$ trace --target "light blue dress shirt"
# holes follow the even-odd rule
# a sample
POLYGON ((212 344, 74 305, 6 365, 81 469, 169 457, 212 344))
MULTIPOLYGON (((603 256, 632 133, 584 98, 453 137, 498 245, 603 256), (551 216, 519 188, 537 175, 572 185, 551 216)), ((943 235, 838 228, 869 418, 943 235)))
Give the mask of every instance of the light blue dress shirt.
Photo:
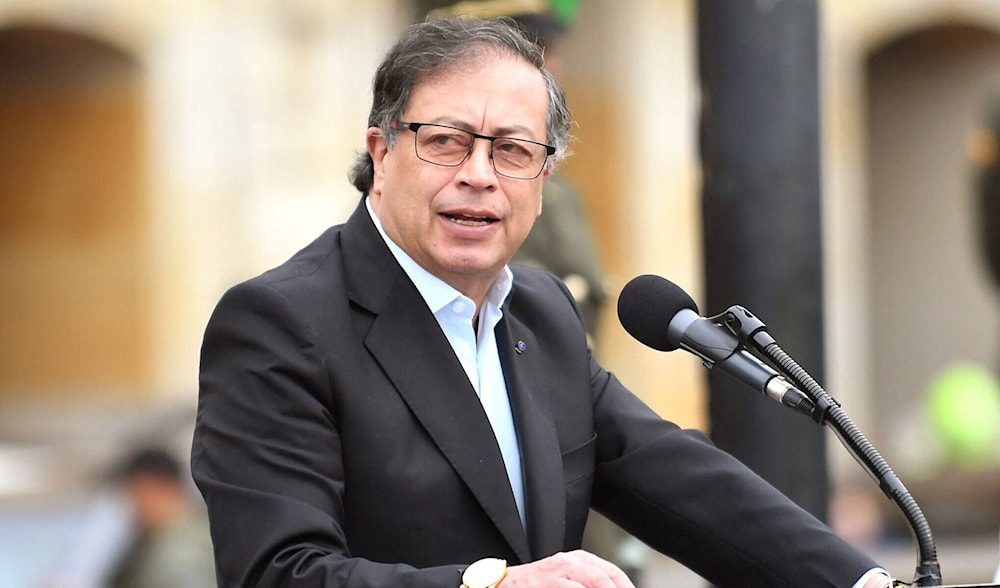
POLYGON ((475 302, 419 265, 400 247, 387 236, 368 199, 366 207, 376 227, 395 258, 418 290, 437 320, 465 371, 483 406, 499 445, 523 526, 526 530, 524 488, 520 452, 505 380, 500 361, 494 329, 503 316, 502 306, 512 288, 512 272, 506 267, 494 281, 479 312, 478 329, 474 327, 476 307, 475 302))

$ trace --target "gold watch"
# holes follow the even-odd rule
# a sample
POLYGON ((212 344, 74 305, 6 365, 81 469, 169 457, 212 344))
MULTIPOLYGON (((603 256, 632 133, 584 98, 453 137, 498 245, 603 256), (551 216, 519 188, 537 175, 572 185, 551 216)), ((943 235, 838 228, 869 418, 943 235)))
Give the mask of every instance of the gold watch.
POLYGON ((463 574, 461 588, 496 588, 507 574, 507 561, 497 558, 485 558, 477 561, 468 566, 463 574))

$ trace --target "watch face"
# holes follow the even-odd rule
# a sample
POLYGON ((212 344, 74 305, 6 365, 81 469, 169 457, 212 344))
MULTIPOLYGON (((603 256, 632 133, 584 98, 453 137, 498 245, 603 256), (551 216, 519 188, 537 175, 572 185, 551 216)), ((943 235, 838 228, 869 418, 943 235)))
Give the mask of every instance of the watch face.
POLYGON ((464 586, 468 588, 487 588, 493 585, 503 578, 505 574, 507 565, 505 560, 496 558, 486 558, 477 561, 470 565, 464 573, 462 578, 464 586))

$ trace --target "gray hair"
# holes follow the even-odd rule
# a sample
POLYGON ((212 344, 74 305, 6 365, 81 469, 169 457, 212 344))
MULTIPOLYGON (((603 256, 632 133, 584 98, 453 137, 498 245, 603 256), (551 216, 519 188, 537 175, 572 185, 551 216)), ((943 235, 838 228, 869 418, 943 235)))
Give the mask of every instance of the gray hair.
MULTIPOLYGON (((520 57, 538 69, 544 79, 548 97, 546 142, 555 146, 556 151, 546 164, 550 168, 567 155, 571 136, 571 120, 563 92, 553 75, 545 68, 542 48, 523 33, 513 20, 506 18, 483 20, 460 18, 442 18, 411 25, 398 42, 387 54, 378 68, 373 83, 373 100, 368 122, 368 127, 379 127, 390 148, 394 143, 397 131, 389 125, 403 117, 415 87, 433 76, 451 71, 462 64, 472 61, 492 52, 520 57)), ((367 151, 360 151, 348 176, 354 186, 364 194, 371 190, 374 174, 373 162, 367 151)))

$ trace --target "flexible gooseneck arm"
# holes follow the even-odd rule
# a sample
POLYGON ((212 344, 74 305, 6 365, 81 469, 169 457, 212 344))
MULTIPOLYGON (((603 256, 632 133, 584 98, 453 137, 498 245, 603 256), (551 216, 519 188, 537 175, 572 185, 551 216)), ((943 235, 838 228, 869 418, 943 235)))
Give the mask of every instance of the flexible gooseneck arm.
POLYGON ((815 404, 812 416, 817 423, 829 426, 836 434, 842 443, 857 459, 875 479, 882 491, 900 508, 913 530, 919 553, 919 559, 913 583, 918 586, 941 586, 942 582, 936 547, 930 527, 922 511, 890 466, 836 402, 812 377, 781 349, 767 331, 763 322, 743 307, 735 304, 722 315, 724 323, 746 348, 758 354, 798 386, 815 404))

